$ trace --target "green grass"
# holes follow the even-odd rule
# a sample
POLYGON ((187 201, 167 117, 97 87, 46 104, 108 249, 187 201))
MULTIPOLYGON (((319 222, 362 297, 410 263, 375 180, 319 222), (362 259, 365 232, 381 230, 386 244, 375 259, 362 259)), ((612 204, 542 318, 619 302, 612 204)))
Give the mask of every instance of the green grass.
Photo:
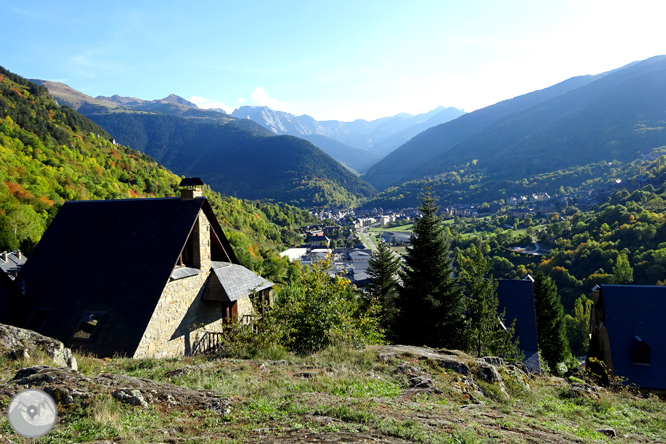
MULTIPOLYGON (((305 358, 289 355, 279 363, 261 360, 190 358, 158 360, 100 359, 85 356, 79 359, 86 374, 117 373, 152 379, 191 388, 212 391, 231 399, 231 414, 226 416, 211 411, 173 408, 152 405, 145 409, 119 403, 107 394, 99 394, 88 407, 63 408, 59 413, 60 421, 51 434, 35 441, 40 443, 85 442, 108 440, 127 442, 162 442, 170 437, 184 439, 188 442, 243 442, 282 436, 294 442, 303 434, 368 433, 384 441, 396 438, 412 442, 457 443, 497 443, 540 442, 545 435, 551 442, 666 442, 666 410, 664 402, 655 397, 638 397, 627 391, 617 393, 601 391, 599 399, 572 398, 567 385, 554 385, 546 379, 538 377, 529 378, 530 388, 526 387, 503 371, 508 398, 493 384, 479 383, 486 394, 483 405, 467 408, 470 400, 452 388, 461 378, 456 373, 443 370, 434 362, 407 355, 385 361, 379 360, 374 349, 331 348, 305 358), (400 368, 416 367, 428 373, 442 393, 406 393, 409 378, 400 368), (603 427, 613 427, 619 435, 614 441, 595 431, 603 427), (196 370, 173 377, 166 376, 168 371, 194 365, 196 370)), ((20 363, 6 360, 0 371, 6 382, 18 368, 39 363, 34 360, 20 363)), ((19 443, 30 443, 13 434, 4 415, 0 419, 0 433, 19 443)), ((6 406, 8 398, 0 398, 0 406, 6 406)))

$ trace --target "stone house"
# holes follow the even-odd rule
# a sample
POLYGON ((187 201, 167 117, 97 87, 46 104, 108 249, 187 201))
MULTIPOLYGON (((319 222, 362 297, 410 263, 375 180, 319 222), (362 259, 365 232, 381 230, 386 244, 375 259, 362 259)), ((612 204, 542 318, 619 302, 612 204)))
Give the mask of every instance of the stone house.
POLYGON ((593 306, 590 323, 591 337, 588 355, 588 365, 593 370, 589 357, 603 362, 610 373, 626 379, 626 383, 635 385, 641 388, 666 393, 666 295, 666 286, 608 285, 603 285, 594 287, 593 306))
POLYGON ((65 202, 16 279, 22 295, 18 309, 0 321, 29 329, 60 340, 67 346, 102 357, 118 355, 133 357, 169 357, 189 354, 207 331, 221 331, 224 324, 234 321, 247 322, 257 314, 257 307, 271 302, 271 283, 241 265, 215 217, 208 201, 201 193, 201 180, 183 179, 181 197, 169 198, 65 202))

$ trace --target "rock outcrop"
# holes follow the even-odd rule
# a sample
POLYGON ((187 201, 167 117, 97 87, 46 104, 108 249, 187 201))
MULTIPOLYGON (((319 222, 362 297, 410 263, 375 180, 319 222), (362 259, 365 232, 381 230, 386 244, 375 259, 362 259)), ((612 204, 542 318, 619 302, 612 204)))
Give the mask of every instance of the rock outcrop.
POLYGON ((10 325, 0 324, 0 353, 12 360, 21 359, 27 359, 42 354, 47 356, 52 359, 55 365, 60 366, 66 366, 75 370, 77 369, 77 362, 75 357, 69 348, 64 347, 63 343, 55 339, 40 334, 30 330, 15 327, 10 325))
MULTIPOLYGON (((383 361, 398 360, 403 360, 407 358, 417 359, 421 361, 430 361, 431 365, 435 365, 450 372, 452 380, 451 387, 466 397, 475 402, 486 395, 482 387, 477 381, 481 381, 498 387, 503 396, 508 397, 503 378, 511 378, 523 386, 526 390, 530 390, 527 374, 517 366, 505 363, 500 357, 487 357, 476 359, 460 351, 442 350, 437 350, 426 347, 421 347, 400 345, 378 346, 378 358, 383 361)), ((398 371, 408 376, 410 387, 409 391, 422 390, 433 390, 431 377, 420 368, 406 363, 398 367, 398 371)))
POLYGON ((94 377, 87 377, 76 371, 68 368, 57 368, 40 365, 19 370, 13 379, 6 384, 0 385, 0 397, 7 396, 11 397, 23 389, 35 387, 45 391, 53 397, 57 404, 66 406, 74 404, 81 404, 85 405, 95 396, 101 394, 108 394, 118 401, 135 406, 146 407, 153 404, 168 407, 178 406, 204 410, 211 410, 224 415, 231 413, 229 399, 221 397, 216 393, 204 390, 194 390, 170 384, 162 383, 146 379, 114 374, 104 374, 94 377))

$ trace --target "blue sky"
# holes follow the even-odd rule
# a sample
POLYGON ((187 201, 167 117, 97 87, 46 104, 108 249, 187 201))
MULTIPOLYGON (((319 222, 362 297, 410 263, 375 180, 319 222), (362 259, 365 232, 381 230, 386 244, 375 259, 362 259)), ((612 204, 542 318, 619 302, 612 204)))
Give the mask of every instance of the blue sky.
POLYGON ((663 22, 666 11, 665 1, 461 1, 343 1, 188 1, 116 0, 112 2, 1 0, 3 38, 0 65, 24 77, 60 81, 91 96, 116 94, 147 99, 163 98, 172 93, 206 106, 218 106, 230 110, 242 105, 263 105, 297 114, 308 114, 318 119, 353 120, 359 118, 372 119, 404 112, 422 113, 441 105, 473 110, 580 75, 598 73, 666 52, 666 40, 663 22))

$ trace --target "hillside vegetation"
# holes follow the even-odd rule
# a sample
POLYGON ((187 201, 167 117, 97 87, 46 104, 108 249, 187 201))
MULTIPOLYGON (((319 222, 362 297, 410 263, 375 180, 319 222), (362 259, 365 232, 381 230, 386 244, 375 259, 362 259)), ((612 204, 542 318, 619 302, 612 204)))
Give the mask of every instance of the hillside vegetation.
POLYGON ((565 92, 571 91, 594 80, 593 76, 585 76, 570 79, 545 89, 500 102, 496 104, 464 115, 456 119, 431 128, 421 133, 391 153, 371 168, 363 177, 380 191, 392 185, 398 185, 412 178, 411 173, 418 168, 426 165, 438 156, 460 143, 473 137, 483 129, 503 118, 512 114, 529 108, 541 102, 557 96, 565 92))
MULTIPOLYGON (((574 78, 549 88, 509 100, 471 113, 422 133, 372 167, 364 177, 379 189, 413 180, 422 181, 425 177, 446 182, 436 189, 443 198, 465 178, 476 177, 480 188, 487 192, 487 200, 501 198, 497 192, 490 199, 491 192, 506 189, 505 183, 516 182, 532 176, 552 174, 558 171, 604 162, 630 162, 653 149, 666 144, 665 120, 666 90, 663 80, 666 70, 666 56, 659 56, 595 77, 574 78), (449 180, 451 175, 458 175, 458 182, 449 180)), ((548 183, 543 191, 552 192, 560 186, 548 183)), ((563 186, 577 186, 581 183, 571 182, 563 186)))
MULTIPOLYGON (((59 106, 44 88, 0 68, 0 211, 0 250, 21 248, 28 256, 65 200, 112 199, 147 197, 162 197, 178 195, 178 185, 181 179, 146 154, 109 142, 110 136, 99 126, 70 108, 59 106)), ((301 243, 295 229, 313 219, 307 212, 287 205, 254 203, 220 195, 207 189, 206 193, 226 233, 244 264, 258 270, 266 259, 276 262, 274 249, 301 243)), ((286 272, 287 264, 282 262, 279 271, 286 272)))
MULTIPOLYGON (((653 396, 642 397, 627 390, 616 392, 580 383, 535 375, 527 376, 514 367, 497 366, 502 383, 485 382, 478 371, 485 366, 466 355, 413 347, 372 347, 364 349, 331 348, 304 359, 290 355, 266 356, 260 359, 240 359, 202 356, 167 360, 99 359, 79 356, 80 373, 51 371, 40 383, 39 374, 23 378, 25 384, 51 390, 59 401, 58 422, 50 433, 37 441, 44 443, 117 441, 128 442, 265 442, 278 443, 313 442, 464 443, 652 443, 666 440, 664 402, 653 396), (135 386, 145 403, 145 407, 122 402, 111 394, 118 386, 107 387, 100 382, 135 386), (467 376, 446 368, 447 362, 458 362, 472 371, 467 376), (66 395, 77 392, 73 402, 65 403, 66 395)), ((27 360, 2 361, 0 392, 0 405, 6 405, 19 387, 13 379, 18 369, 37 364, 52 364, 48 359, 31 358, 27 360)), ((14 434, 3 414, 0 418, 0 442, 24 443, 31 442, 14 434)))
POLYGON ((199 109, 192 104, 176 96, 154 101, 117 97, 95 99, 73 90, 65 85, 53 82, 42 82, 61 103, 74 103, 82 113, 105 129, 120 143, 147 154, 168 168, 181 175, 201 177, 216 192, 241 198, 280 202, 307 208, 318 207, 356 207, 361 200, 375 194, 374 188, 349 171, 328 155, 307 141, 293 137, 275 136, 273 132, 248 119, 237 119, 219 112, 199 109))

